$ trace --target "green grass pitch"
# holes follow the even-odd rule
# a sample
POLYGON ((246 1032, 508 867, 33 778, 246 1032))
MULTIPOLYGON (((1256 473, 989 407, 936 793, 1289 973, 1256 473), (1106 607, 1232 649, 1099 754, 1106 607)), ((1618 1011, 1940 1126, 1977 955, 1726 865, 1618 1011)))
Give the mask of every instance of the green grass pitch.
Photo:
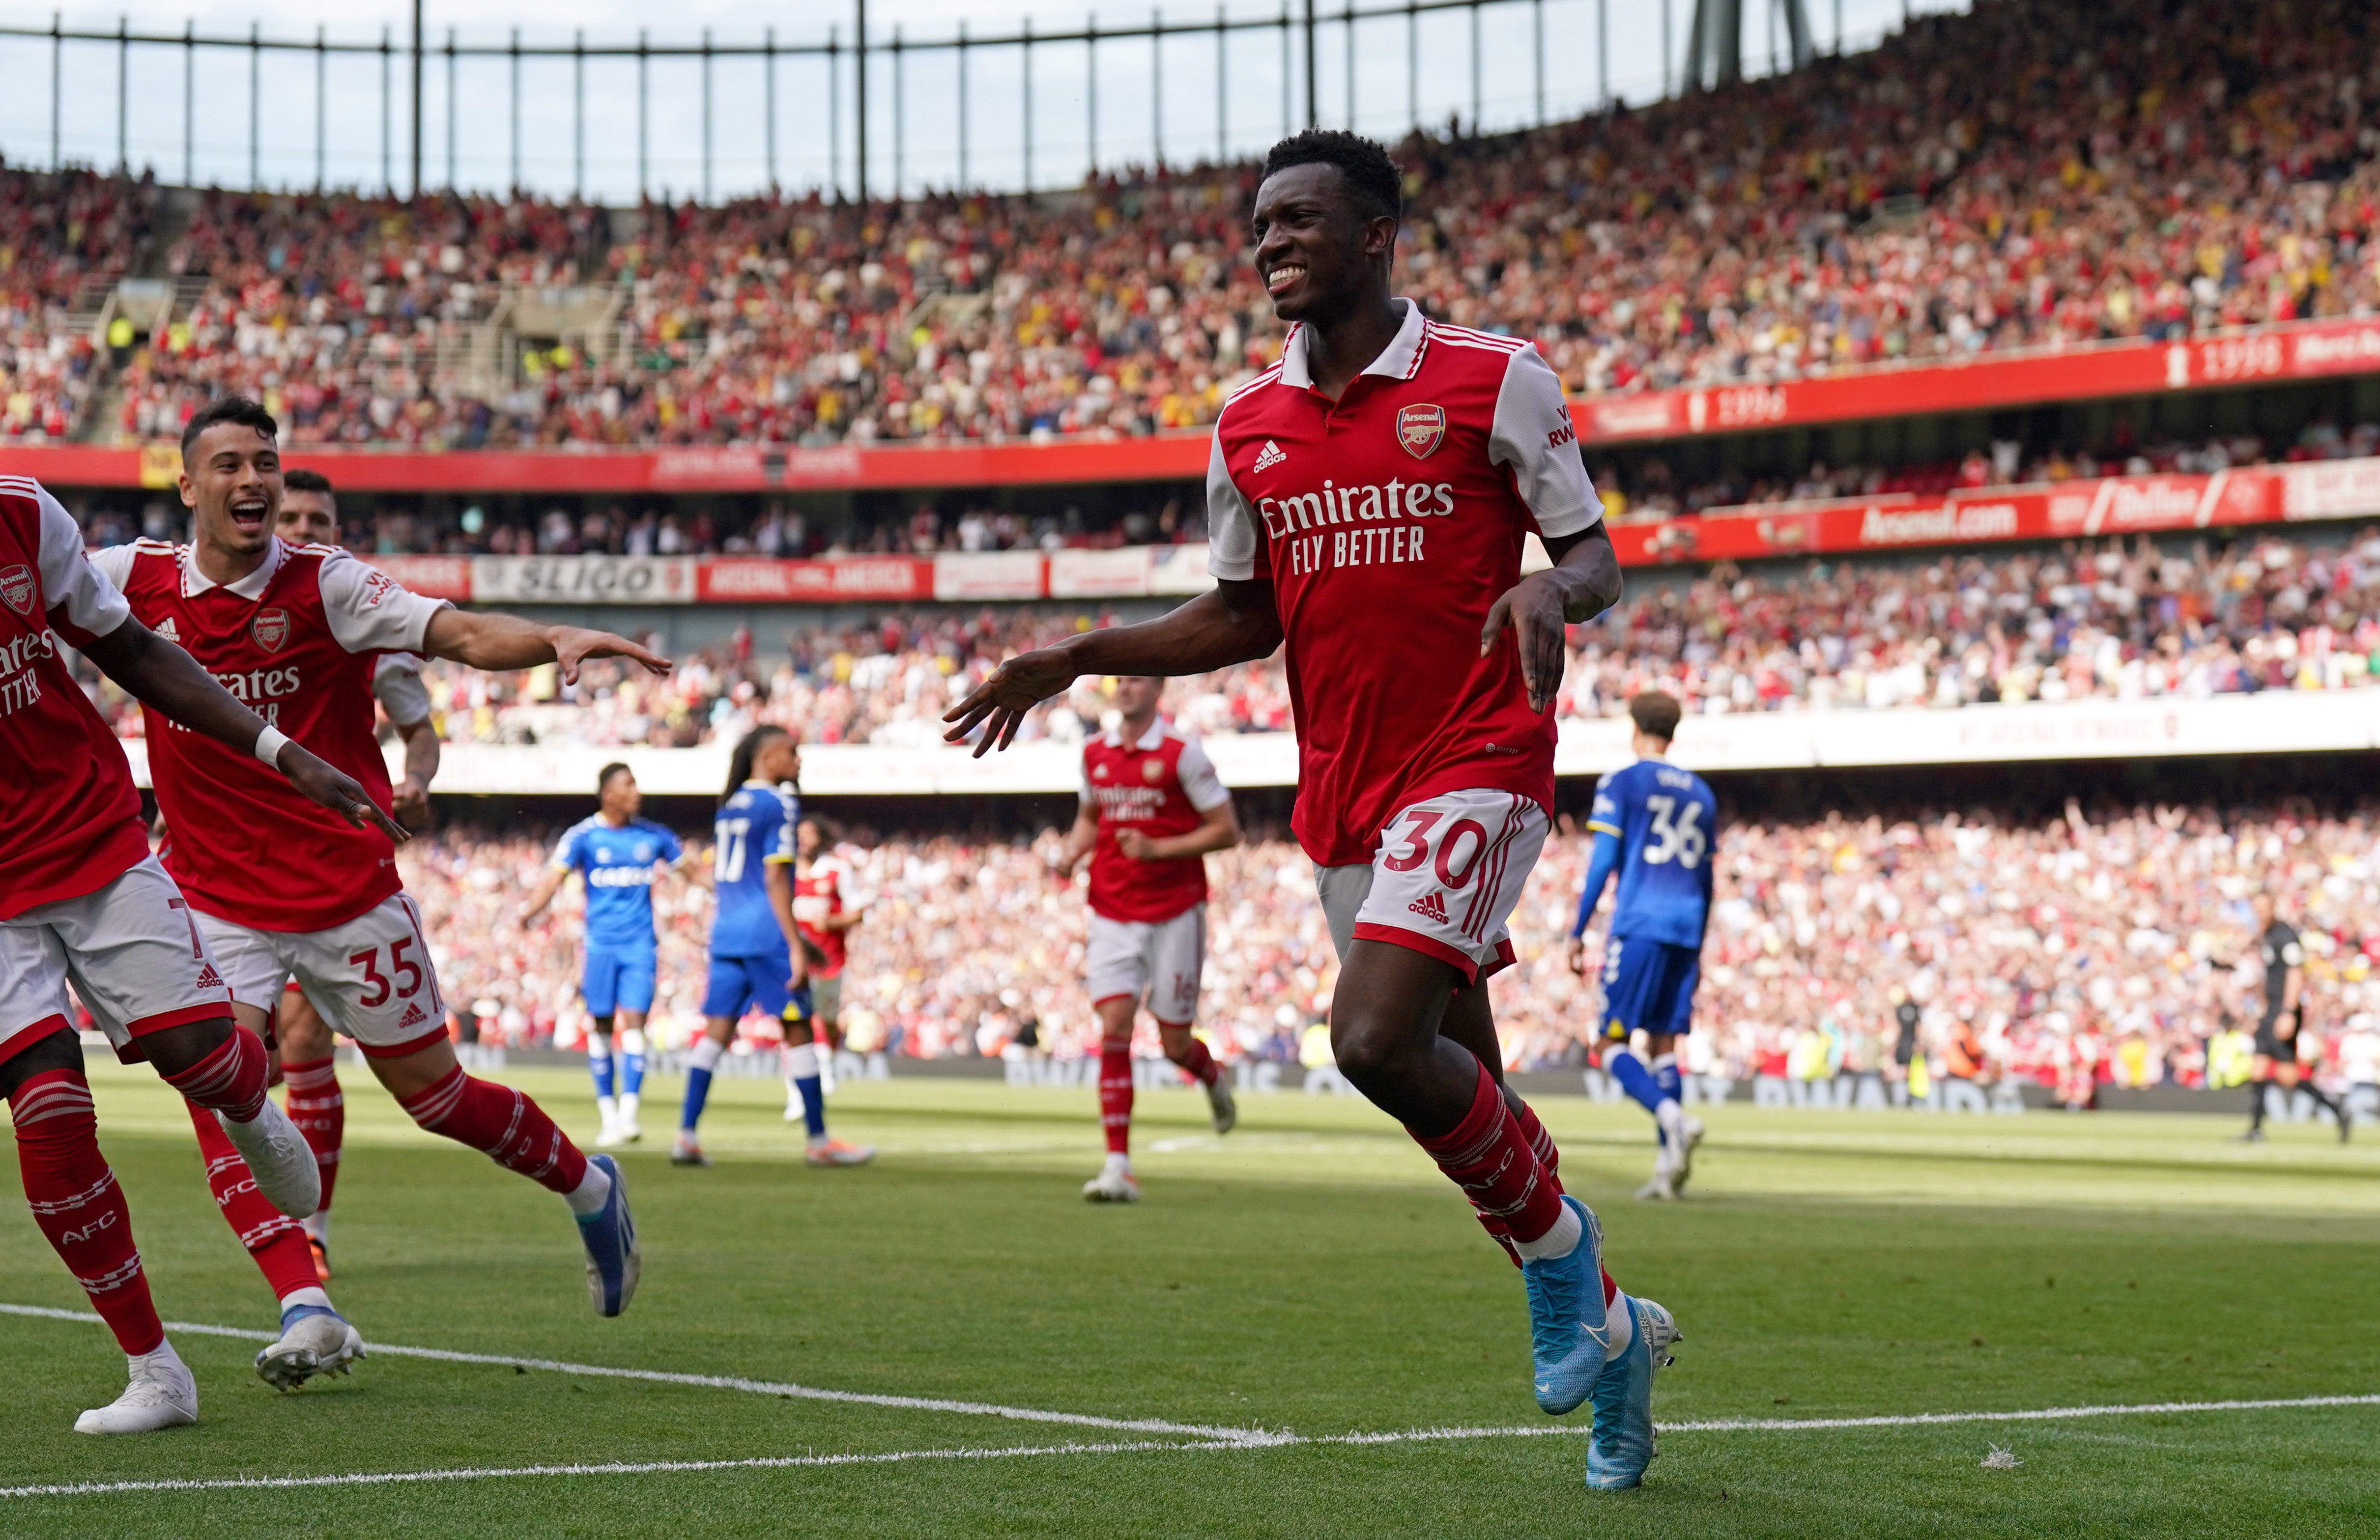
MULTIPOLYGON (((203 1397, 199 1426, 125 1440, 77 1437, 72 1419, 121 1386, 121 1361, 96 1323, 0 1316, 13 1392, 0 1405, 0 1486, 922 1453, 870 1462, 0 1498, 0 1534, 103 1536, 883 1534, 1833 1536, 2342 1535, 2380 1534, 2380 1404, 1831 1428, 1674 1428, 1638 1492, 1585 1491, 1583 1435, 1535 1412, 1519 1279, 1402 1134, 1352 1098, 1248 1097, 1240 1132, 1216 1141, 1189 1093, 1142 1093, 1136 1132, 1144 1205, 1094 1209, 1075 1195, 1099 1148, 1092 1095, 931 1080, 848 1086, 832 1103, 838 1133, 882 1147, 870 1169, 808 1170, 772 1082, 721 1081, 708 1128, 715 1170, 665 1164, 676 1083, 650 1085, 647 1142, 625 1158, 647 1255, 641 1292, 619 1321, 590 1314, 574 1231, 558 1199, 408 1125, 360 1070, 346 1070, 350 1139, 336 1206, 334 1298, 371 1340, 493 1356, 492 1364, 381 1354, 349 1378, 276 1397, 247 1371, 252 1342, 180 1332, 203 1397), (1218 1445, 1215 1437, 516 1368, 515 1357, 1303 1436, 1300 1443, 1218 1445), (1345 1433, 1548 1427, 1559 1434, 1348 1443, 1345 1433), (2021 1463, 1983 1468, 1995 1444, 2021 1463)), ((1629 1200, 1649 1164, 1649 1122, 1634 1108, 1545 1101, 1571 1186, 1604 1214, 1615 1276, 1674 1309, 1687 1336, 1656 1401, 1663 1423, 1837 1418, 2380 1393, 2380 1151, 2304 1126, 2243 1149, 2227 1120, 2144 1116, 1961 1118, 1717 1110, 1691 1202, 1657 1207, 1629 1200)), ((184 1114, 147 1073, 95 1065, 104 1147, 125 1182, 162 1312, 171 1320, 264 1329, 272 1302, 207 1199, 184 1114)), ((19 1204, 0 1204, 0 1304, 80 1308, 82 1302, 19 1204)), ((583 1076, 537 1071, 517 1077, 582 1136, 593 1120, 583 1076)))

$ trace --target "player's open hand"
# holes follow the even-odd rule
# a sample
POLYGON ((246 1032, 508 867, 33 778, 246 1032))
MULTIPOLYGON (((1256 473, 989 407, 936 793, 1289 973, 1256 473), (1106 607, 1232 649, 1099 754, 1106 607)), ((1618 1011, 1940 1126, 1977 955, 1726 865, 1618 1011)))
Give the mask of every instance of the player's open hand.
POLYGON ((1151 841, 1145 831, 1135 829, 1126 829, 1117 831, 1116 845, 1119 852, 1128 858, 1135 860, 1151 860, 1151 841))
POLYGON ((668 674, 674 667, 672 661, 625 637, 607 632, 573 626, 553 626, 550 636, 563 681, 576 684, 581 665, 590 659, 616 657, 632 660, 654 674, 668 674))
POLYGON ((410 833, 379 808, 358 782, 292 741, 282 746, 276 764, 291 784, 310 799, 341 816, 351 827, 361 828, 368 822, 399 844, 409 841, 410 833))
POLYGON ((1053 648, 1026 652, 1005 661, 942 719, 954 724, 945 735, 947 743, 963 744, 980 725, 984 730, 973 751, 977 758, 995 747, 1003 750, 1011 745, 1030 709, 1069 686, 1077 676, 1077 671, 1066 651, 1053 648))
POLYGON ((1566 941, 1565 953, 1566 964, 1574 975, 1584 977, 1587 973, 1586 949, 1584 937, 1572 936, 1566 941))
POLYGON ((409 829, 418 828, 427 821, 430 807, 428 788, 417 779, 407 776, 394 791, 391 812, 396 820, 409 829))
POLYGON ((1561 588, 1548 573, 1538 573, 1525 578, 1494 601, 1481 633, 1480 657, 1488 657, 1507 624, 1515 630, 1530 709, 1542 713, 1551 705, 1559 691, 1566 665, 1565 602, 1561 588))

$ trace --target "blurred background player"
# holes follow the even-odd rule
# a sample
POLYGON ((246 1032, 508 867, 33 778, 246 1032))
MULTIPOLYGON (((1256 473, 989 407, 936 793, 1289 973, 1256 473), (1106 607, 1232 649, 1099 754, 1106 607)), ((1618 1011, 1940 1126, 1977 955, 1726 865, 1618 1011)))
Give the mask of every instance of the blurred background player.
POLYGON ((416 595, 334 547, 290 547, 273 533, 283 488, 275 419, 252 399, 224 395, 196 412, 183 427, 179 491, 193 516, 188 548, 146 540, 103 552, 94 563, 117 574, 135 615, 172 624, 194 659, 260 700, 273 719, 322 747, 364 790, 353 811, 372 822, 357 830, 323 819, 240 757, 152 719, 148 736, 155 794, 171 831, 164 855, 223 970, 242 1024, 261 1029, 293 974, 363 1052, 376 1077, 420 1127, 469 1146, 555 1193, 570 1207, 584 1249, 590 1300, 599 1315, 616 1316, 633 1297, 641 1260, 617 1164, 601 1154, 590 1161, 524 1092, 472 1077, 457 1063, 419 914, 403 891, 393 851, 404 832, 379 811, 393 797, 365 691, 377 655, 404 650, 490 669, 555 663, 566 683, 589 658, 623 656, 662 673, 671 663, 623 637, 454 607, 416 595))
MULTIPOLYGON (((0 759, 10 770, 0 802, 0 1091, 9 1102, 23 1184, 37 1224, 127 1353, 128 1388, 115 1402, 81 1414, 79 1433, 148 1432, 197 1420, 196 1382, 165 1337, 152 1299, 124 1196, 96 1142, 95 1110, 67 1005, 68 979, 123 1061, 148 1063, 230 1137, 256 1193, 283 1217, 310 1214, 319 1195, 318 1169, 302 1135, 267 1095, 267 1053, 260 1037, 236 1018, 229 990, 177 885, 150 850, 140 798, 121 750, 66 664, 64 641, 142 703, 159 727, 202 735, 270 767, 307 799, 355 825, 370 817, 395 839, 405 836, 365 803, 363 788, 255 715, 190 658, 140 624, 117 587, 88 559, 72 516, 36 482, 0 477, 0 759)), ((324 1304, 303 1307, 345 1329, 324 1304)))
MULTIPOLYGON (((330 1219, 344 1139, 344 1096, 336 1075, 334 1035, 293 976, 272 1022, 279 1078, 285 1082, 286 1110, 313 1150, 322 1174, 322 1197, 315 1212, 301 1222, 319 1281, 326 1285, 333 1278, 327 1246, 330 1219)), ((430 697, 421 681, 422 660, 413 653, 382 654, 375 665, 371 689, 405 751, 405 773, 393 794, 391 816, 406 828, 419 831, 429 819, 429 788, 441 764, 441 741, 431 719, 430 697)), ((297 467, 284 471, 284 496, 274 532, 288 545, 342 544, 334 489, 322 472, 297 467)))
POLYGON ((1132 1037, 1144 1000, 1155 1018, 1165 1056, 1206 1089, 1216 1133, 1228 1133, 1237 1119, 1228 1076, 1193 1031, 1205 960, 1208 887, 1203 856, 1235 846, 1242 838, 1232 800, 1198 742, 1159 719, 1162 677, 1126 674, 1113 680, 1113 699, 1121 720, 1085 744, 1078 812, 1056 860, 1065 876, 1089 855, 1088 985, 1101 1030, 1099 1097, 1107 1150, 1103 1170, 1082 1188, 1093 1202, 1135 1202, 1142 1196, 1128 1159, 1133 1096, 1132 1037))
POLYGON ((1703 779, 1666 761, 1682 711, 1679 700, 1662 692, 1645 692, 1629 701, 1635 763, 1599 780, 1588 825, 1595 843, 1568 949, 1571 967, 1583 976, 1585 964, 1584 936, 1615 871, 1620 885, 1603 952, 1601 1034, 1610 1044, 1603 1067, 1656 1118, 1659 1148, 1654 1177, 1636 1195, 1645 1199, 1673 1199, 1690 1176, 1693 1153, 1703 1134, 1701 1122, 1682 1113, 1675 1040, 1688 1032, 1713 889, 1712 852, 1718 824, 1716 798, 1703 779), (1632 1042, 1637 1032, 1645 1035, 1641 1057, 1632 1042))
POLYGON ((2351 1121, 2338 1103, 2312 1082, 2312 1054, 2304 1042, 2302 997, 2305 949, 2300 932, 2279 916, 2274 896, 2260 891, 2250 901, 2258 928, 2256 945, 2263 968, 2264 1006, 2255 1036, 2249 1087, 2252 1099, 2252 1122, 2240 1138, 2243 1142, 2264 1142, 2268 1087, 2277 1085, 2285 1103, 2300 1089, 2333 1114, 2342 1144, 2350 1137, 2351 1121))
POLYGON ((661 869, 677 867, 686 855, 677 836, 664 826, 641 818, 641 794, 629 766, 614 761, 599 770, 599 812, 568 829, 552 854, 546 875, 523 907, 524 926, 544 910, 572 871, 579 872, 585 891, 584 948, 580 992, 592 1020, 589 1053, 601 1127, 596 1145, 606 1147, 639 1140, 638 1103, 648 1049, 645 1028, 656 990, 658 945, 653 909, 653 886, 661 869), (615 1094, 615 1025, 619 1055, 615 1094))
POLYGON ((785 1069, 805 1109, 808 1163, 821 1167, 858 1165, 873 1158, 874 1150, 828 1137, 802 941, 793 911, 800 761, 798 745, 783 728, 763 725, 746 734, 732 752, 727 784, 714 823, 713 869, 715 896, 703 1037, 692 1046, 681 1124, 671 1159, 679 1165, 709 1165, 697 1134, 717 1062, 734 1039, 736 1025, 747 1008, 757 1006, 783 1024, 785 1069))
POLYGON ((794 910, 798 933, 803 943, 812 1009, 810 1020, 816 1042, 811 1054, 796 1062, 796 1050, 789 1040, 783 1051, 783 1073, 788 1094, 785 1122, 807 1119, 807 1104, 800 1090, 797 1070, 814 1062, 822 1093, 833 1093, 833 1054, 841 1047, 840 994, 848 950, 848 931, 861 922, 865 907, 851 891, 849 866, 834 852, 828 831, 815 817, 804 817, 797 825, 794 910))

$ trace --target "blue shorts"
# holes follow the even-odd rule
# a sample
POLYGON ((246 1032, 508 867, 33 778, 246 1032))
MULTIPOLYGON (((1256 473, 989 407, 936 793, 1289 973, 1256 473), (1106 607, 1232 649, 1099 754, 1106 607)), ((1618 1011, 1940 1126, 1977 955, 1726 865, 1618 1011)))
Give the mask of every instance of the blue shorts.
POLYGON ((1614 936, 1607 941, 1602 978, 1604 995, 1601 1031, 1606 1039, 1624 1042, 1634 1029, 1658 1034, 1686 1035, 1690 1030, 1694 998, 1699 980, 1700 949, 1650 940, 1633 940, 1614 936))
POLYGON ((789 991, 785 984, 792 968, 789 956, 782 952, 771 955, 710 957, 708 988, 701 1013, 706 1016, 738 1020, 752 1007, 789 1024, 808 1021, 813 1015, 808 985, 789 991))
POLYGON ((650 1012, 655 996, 656 970, 654 951, 645 949, 614 951, 589 947, 586 952, 582 974, 582 993, 589 1013, 598 1017, 613 1016, 616 1011, 650 1012))

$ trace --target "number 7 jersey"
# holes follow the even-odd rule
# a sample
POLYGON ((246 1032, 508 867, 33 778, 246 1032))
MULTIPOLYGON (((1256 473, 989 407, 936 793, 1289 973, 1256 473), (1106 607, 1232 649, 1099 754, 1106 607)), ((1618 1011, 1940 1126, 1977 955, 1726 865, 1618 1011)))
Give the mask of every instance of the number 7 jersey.
POLYGON ((1718 819, 1715 794, 1701 778, 1660 758, 1643 758, 1598 782, 1588 828, 1593 833, 1612 835, 1622 843, 1617 894, 1609 935, 1698 949, 1703 940, 1713 892, 1713 854, 1718 819))

